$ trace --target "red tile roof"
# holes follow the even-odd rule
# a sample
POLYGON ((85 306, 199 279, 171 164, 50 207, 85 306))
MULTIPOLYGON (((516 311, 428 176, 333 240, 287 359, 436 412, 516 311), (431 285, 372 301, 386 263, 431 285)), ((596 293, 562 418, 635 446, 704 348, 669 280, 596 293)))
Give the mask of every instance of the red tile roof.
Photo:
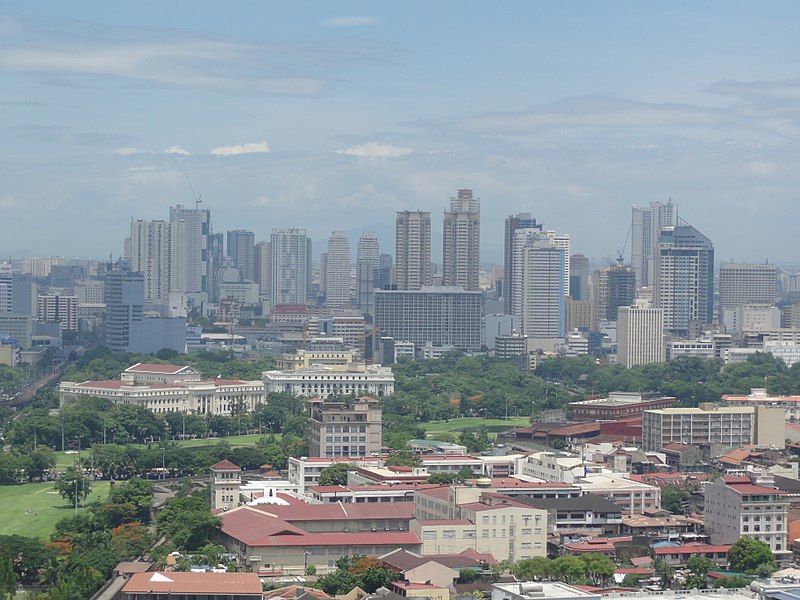
POLYGON ((784 496, 788 494, 782 490, 751 484, 743 484, 736 483, 727 485, 729 487, 741 495, 767 495, 784 496))
POLYGON ((615 545, 609 540, 605 539, 593 539, 588 541, 565 544, 565 549, 574 552, 615 552, 615 545))
MULTIPOLYGON (((295 508, 295 507, 266 506, 268 507, 243 507, 219 514, 222 519, 222 532, 252 547, 267 546, 271 547, 290 546, 357 546, 394 545, 398 546, 417 545, 421 543, 419 537, 414 533, 398 531, 384 531, 357 533, 308 533, 269 513, 268 509, 295 508)), ((329 505, 306 505, 305 508, 324 506, 329 505)))
POLYGON ((213 470, 230 470, 241 471, 240 467, 235 464, 229 460, 224 459, 208 467, 213 470))
POLYGON ((236 573, 156 572, 134 574, 124 587, 122 593, 139 594, 171 594, 236 595, 251 595, 260 598, 262 594, 262 587, 258 576, 254 573, 236 573))
POLYGON ((731 547, 730 545, 710 545, 699 543, 692 543, 682 545, 684 546, 656 548, 655 551, 656 555, 683 554, 714 553, 728 553, 731 547))
POLYGON ((413 507, 411 502, 403 502, 399 503, 342 503, 308 504, 304 503, 289 506, 261 505, 251 508, 261 511, 288 522, 297 521, 357 520, 368 519, 372 520, 381 519, 411 519, 413 515, 413 507))

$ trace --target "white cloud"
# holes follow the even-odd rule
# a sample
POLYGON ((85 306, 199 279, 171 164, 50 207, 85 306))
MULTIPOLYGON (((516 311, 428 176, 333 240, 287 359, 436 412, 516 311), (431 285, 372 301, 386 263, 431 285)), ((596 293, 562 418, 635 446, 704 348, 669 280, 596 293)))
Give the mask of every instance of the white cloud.
POLYGON ((329 27, 349 27, 371 25, 380 24, 384 22, 384 19, 376 17, 362 16, 343 16, 322 20, 321 25, 329 27))
POLYGON ((146 151, 133 147, 124 147, 114 150, 114 154, 123 156, 135 154, 140 154, 146 151))
POLYGON ((336 150, 338 153, 363 158, 393 158, 413 153, 413 149, 409 147, 402 147, 376 142, 367 142, 369 143, 360 144, 349 148, 336 150))
POLYGON ((206 37, 191 37, 184 32, 161 29, 138 30, 134 27, 100 30, 84 25, 70 32, 54 31, 34 46, 10 43, 0 47, 0 71, 14 72, 79 74, 125 78, 162 86, 210 90, 221 93, 302 96, 319 96, 327 90, 331 71, 344 61, 356 59, 373 59, 375 51, 374 44, 362 41, 340 40, 321 42, 246 42, 206 37))
POLYGON ((9 209, 14 207, 21 203, 13 196, 7 195, 0 197, 0 208, 5 209, 9 209))
POLYGON ((188 156, 192 154, 183 148, 179 145, 173 145, 162 151, 167 154, 176 154, 188 156))
POLYGON ((268 144, 266 140, 255 143, 248 143, 231 146, 223 146, 215 148, 210 151, 210 154, 217 156, 230 156, 243 154, 264 153, 271 152, 268 144))
POLYGON ((584 96, 536 106, 524 111, 486 113, 462 120, 459 124, 465 130, 483 134, 524 135, 549 129, 569 127, 630 128, 647 127, 716 126, 730 121, 729 116, 723 111, 685 104, 665 103, 654 103, 602 96, 584 96))

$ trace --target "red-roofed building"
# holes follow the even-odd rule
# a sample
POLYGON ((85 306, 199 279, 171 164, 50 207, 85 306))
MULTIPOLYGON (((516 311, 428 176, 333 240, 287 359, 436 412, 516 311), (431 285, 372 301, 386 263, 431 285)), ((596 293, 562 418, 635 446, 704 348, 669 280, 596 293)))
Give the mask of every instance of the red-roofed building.
POLYGON ((788 513, 789 499, 786 493, 775 487, 773 475, 765 471, 752 473, 748 476, 725 476, 707 484, 704 489, 705 503, 704 509, 706 529, 713 544, 732 544, 741 537, 747 537, 764 542, 768 545, 779 562, 787 562, 791 556, 788 534, 788 513))
POLYGON ((421 541, 416 534, 407 530, 407 517, 398 516, 393 520, 383 513, 375 513, 376 520, 370 520, 370 509, 384 509, 383 505, 362 505, 339 507, 331 505, 241 507, 220 514, 223 524, 218 538, 229 551, 237 555, 243 568, 251 571, 299 575, 304 573, 306 565, 314 565, 321 574, 335 569, 335 560, 344 555, 362 554, 377 557, 400 547, 417 553, 421 548, 421 541), (309 512, 318 508, 326 511, 324 515, 317 511, 317 521, 311 513, 302 518, 299 512, 303 510, 309 512), (350 515, 344 514, 343 508, 365 509, 350 515), (378 522, 384 527, 378 529, 378 522), (340 510, 336 514, 331 509, 340 510))
POLYGON ((656 558, 662 559, 672 566, 684 566, 692 556, 698 555, 709 559, 720 565, 727 565, 728 559, 728 553, 731 547, 730 545, 712 545, 700 543, 690 543, 679 546, 672 546, 657 548, 655 550, 656 558))
POLYGON ((564 544, 564 549, 565 553, 577 556, 590 553, 602 553, 612 558, 616 558, 616 549, 612 540, 604 538, 594 538, 583 542, 576 542, 564 544))
POLYGON ((188 600, 262 600, 262 588, 258 575, 251 573, 158 572, 135 573, 122 589, 122 600, 157 600, 170 597, 188 600))
POLYGON ((201 379, 201 374, 193 368, 188 366, 137 363, 124 371, 119 380, 74 382, 62 381, 59 385, 59 397, 62 405, 82 396, 99 396, 117 404, 135 404, 157 413, 180 412, 189 412, 202 415, 213 414, 231 414, 233 409, 251 411, 266 398, 262 381, 244 381, 233 379, 201 379))

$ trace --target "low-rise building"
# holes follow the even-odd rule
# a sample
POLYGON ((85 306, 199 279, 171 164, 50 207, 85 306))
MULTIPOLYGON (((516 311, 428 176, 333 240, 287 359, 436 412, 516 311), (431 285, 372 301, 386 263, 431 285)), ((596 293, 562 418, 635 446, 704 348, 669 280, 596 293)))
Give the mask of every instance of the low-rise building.
POLYGON ((663 560, 672 567, 684 567, 692 556, 700 556, 711 560, 721 566, 726 566, 728 562, 728 553, 731 547, 730 545, 719 545, 700 543, 689 543, 677 546, 668 546, 656 548, 655 551, 656 558, 663 560))
POLYGON ((452 496, 447 488, 417 491, 415 499, 415 514, 417 518, 411 522, 411 530, 417 533, 422 541, 424 554, 457 553, 470 548, 478 552, 491 554, 498 560, 514 561, 527 558, 546 555, 547 512, 504 495, 483 491, 479 488, 472 489, 480 494, 475 500, 472 490, 461 488, 462 494, 455 492, 452 496), (447 518, 431 519, 426 517, 434 513, 445 513, 447 518), (431 500, 442 507, 431 506, 431 500))
POLYGON ((261 583, 257 575, 252 573, 170 572, 148 572, 133 574, 121 591, 121 600, 161 600, 168 598, 187 600, 261 600, 263 592, 261 583))
POLYGON ((577 529, 599 535, 619 534, 622 521, 622 511, 619 506, 595 494, 586 494, 576 498, 540 499, 517 496, 516 500, 547 511, 548 515, 547 521, 548 533, 552 533, 568 530, 573 531, 577 529))
POLYGON ((394 377, 391 368, 360 363, 352 363, 348 365, 332 365, 285 371, 265 371, 262 376, 266 393, 278 392, 298 396, 315 397, 324 399, 332 395, 349 395, 382 397, 394 393, 394 377))
POLYGON ((290 483, 299 486, 300 493, 303 494, 307 488, 318 485, 320 474, 322 470, 335 464, 344 463, 362 466, 377 467, 383 465, 384 458, 380 457, 358 458, 306 457, 289 457, 288 462, 288 479, 290 483))
POLYGON ((777 396, 769 395, 766 388, 752 388, 750 395, 738 395, 730 394, 721 396, 723 401, 732 406, 750 406, 754 407, 765 406, 784 409, 784 418, 787 423, 800 423, 800 395, 787 395, 777 396))
POLYGON ((613 421, 638 417, 642 415, 645 410, 652 410, 673 407, 676 403, 676 397, 652 397, 638 393, 626 392, 611 392, 607 398, 600 398, 568 403, 569 418, 579 421, 613 421))
POLYGON ((244 381, 232 379, 201 379, 199 371, 187 366, 138 363, 125 370, 119 380, 74 382, 62 381, 59 385, 59 394, 61 406, 80 396, 99 396, 117 404, 136 404, 157 413, 180 412, 199 414, 232 414, 239 411, 250 412, 265 400, 262 381, 244 381))
POLYGON ((222 525, 217 538, 230 552, 236 555, 240 565, 244 570, 272 574, 303 575, 311 564, 320 574, 336 570, 335 562, 342 556, 358 554, 378 556, 399 548, 419 553, 422 543, 416 533, 407 530, 409 514, 398 511, 401 505, 333 505, 329 504, 311 505, 303 503, 299 505, 255 507, 244 506, 220 514, 222 525))

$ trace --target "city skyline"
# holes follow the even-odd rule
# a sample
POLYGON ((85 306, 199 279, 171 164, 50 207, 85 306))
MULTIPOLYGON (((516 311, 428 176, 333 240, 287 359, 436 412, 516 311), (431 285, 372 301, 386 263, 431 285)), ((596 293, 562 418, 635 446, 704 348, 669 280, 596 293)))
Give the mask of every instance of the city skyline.
MULTIPOLYGON (((75 4, 7 2, 0 10, 0 80, 3 86, 0 155, 6 168, 0 175, 0 256, 117 257, 130 219, 159 220, 170 206, 195 202, 213 210, 215 232, 246 228, 265 241, 273 228, 305 228, 318 249, 334 229, 355 240, 362 230, 373 230, 386 247, 391 246, 394 211, 423 210, 441 216, 455 188, 472 188, 483 201, 481 261, 503 263, 503 218, 527 211, 548 228, 571 233, 574 250, 600 261, 623 248, 630 223, 630 207, 674 198, 682 216, 715 241, 719 261, 795 263, 788 244, 797 178, 797 121, 793 98, 800 87, 795 61, 800 7, 794 3, 672 3, 668 5, 514 3, 503 7, 449 2, 398 6, 345 2, 328 5, 244 6, 236 14, 211 4, 181 3, 114 8, 95 2, 75 4), (746 221, 749 236, 737 235, 746 221)), ((432 259, 440 263, 442 221, 432 219, 432 259)))

